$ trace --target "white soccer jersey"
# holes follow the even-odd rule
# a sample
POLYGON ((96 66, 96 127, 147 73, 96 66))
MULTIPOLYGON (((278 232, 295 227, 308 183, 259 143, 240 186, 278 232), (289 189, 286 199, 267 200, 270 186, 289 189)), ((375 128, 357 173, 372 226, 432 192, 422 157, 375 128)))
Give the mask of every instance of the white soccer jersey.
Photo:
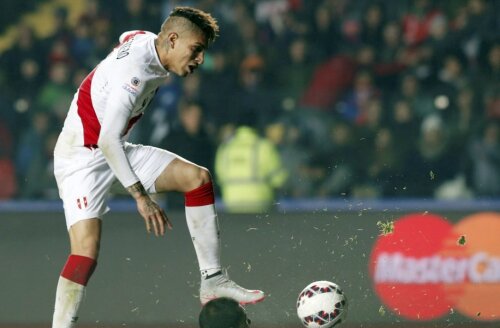
POLYGON ((109 165, 120 182, 126 187, 140 181, 132 169, 123 149, 123 143, 126 139, 132 126, 139 120, 147 106, 154 96, 158 87, 162 84, 169 73, 162 65, 156 51, 154 41, 157 36, 151 32, 141 31, 130 31, 122 34, 119 45, 86 77, 75 94, 54 152, 56 156, 71 158, 77 148, 86 147, 93 151, 102 151, 109 165))

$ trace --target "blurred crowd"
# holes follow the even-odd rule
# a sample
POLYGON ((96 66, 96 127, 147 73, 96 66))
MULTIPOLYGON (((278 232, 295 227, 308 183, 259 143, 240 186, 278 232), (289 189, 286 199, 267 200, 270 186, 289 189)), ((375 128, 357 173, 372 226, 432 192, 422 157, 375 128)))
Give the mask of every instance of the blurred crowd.
POLYGON ((192 0, 87 0, 85 12, 74 26, 69 24, 67 10, 55 10, 56 32, 48 38, 38 40, 30 27, 19 23, 16 44, 0 55, 0 198, 54 199, 58 197, 52 170, 52 152, 71 100, 81 81, 117 43, 119 35, 125 31, 139 29, 156 32, 173 7, 180 5, 192 5, 212 13, 221 26, 220 37, 207 53, 203 67, 195 74, 183 79, 171 76, 160 89, 141 122, 134 129, 130 141, 162 147, 213 170, 217 148, 230 139, 240 122, 249 122, 249 115, 257 132, 277 149, 288 178, 277 191, 279 197, 378 198, 414 197, 442 198, 499 197, 500 187, 500 1, 489 0, 192 0))

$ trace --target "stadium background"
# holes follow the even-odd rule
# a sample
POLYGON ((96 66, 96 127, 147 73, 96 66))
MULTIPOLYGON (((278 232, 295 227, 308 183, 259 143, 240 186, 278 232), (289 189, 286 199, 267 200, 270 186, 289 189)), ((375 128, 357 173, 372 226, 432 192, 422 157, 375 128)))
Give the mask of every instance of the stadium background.
MULTIPOLYGON (((248 309, 256 326, 299 326, 293 310, 296 294, 312 280, 331 279, 344 286, 352 302, 349 323, 353 327, 410 325, 389 310, 383 316, 367 272, 369 252, 380 232, 376 223, 381 220, 393 220, 408 212, 434 211, 454 222, 472 212, 499 211, 500 175, 499 119, 500 115, 500 2, 484 0, 431 1, 359 0, 193 1, 87 0, 7 1, 0 3, 0 199, 0 261, 0 325, 7 327, 26 324, 49 325, 56 278, 67 252, 67 239, 52 172, 52 150, 73 93, 85 75, 104 57, 123 31, 135 29, 156 30, 174 5, 194 5, 212 12, 221 25, 221 37, 208 53, 202 71, 185 79, 169 79, 134 132, 133 141, 166 147, 185 142, 210 151, 193 160, 212 169, 214 152, 249 111, 263 136, 275 143, 292 178, 279 190, 276 209, 261 215, 237 215, 220 212, 224 238, 223 256, 233 276, 246 285, 258 284, 272 294, 266 302, 248 309), (204 117, 195 136, 183 141, 172 140, 170 132, 182 129, 177 110, 186 102, 200 104, 204 117)), ((197 276, 194 255, 179 209, 165 201, 176 224, 176 232, 163 240, 148 240, 130 202, 118 196, 106 221, 101 262, 82 310, 82 322, 91 326, 193 326, 199 307, 195 298, 197 276)), ((419 327, 497 326, 454 314, 440 320, 413 324, 419 327)), ((174 151, 187 157, 182 146, 174 151)))

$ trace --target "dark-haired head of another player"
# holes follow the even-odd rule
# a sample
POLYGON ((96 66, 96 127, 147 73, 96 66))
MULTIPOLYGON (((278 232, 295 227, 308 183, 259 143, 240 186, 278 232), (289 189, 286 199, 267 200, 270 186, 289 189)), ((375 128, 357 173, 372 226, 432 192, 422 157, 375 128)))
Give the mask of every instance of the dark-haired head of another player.
POLYGON ((155 44, 158 55, 163 66, 169 71, 180 76, 185 76, 194 72, 198 66, 203 64, 205 51, 209 44, 214 42, 218 35, 219 29, 217 22, 210 14, 198 9, 190 7, 176 7, 167 18, 162 25, 155 44))
POLYGON ((199 324, 200 328, 246 328, 250 327, 250 322, 245 311, 235 300, 226 297, 222 297, 210 301, 205 304, 202 309, 199 316, 199 324))

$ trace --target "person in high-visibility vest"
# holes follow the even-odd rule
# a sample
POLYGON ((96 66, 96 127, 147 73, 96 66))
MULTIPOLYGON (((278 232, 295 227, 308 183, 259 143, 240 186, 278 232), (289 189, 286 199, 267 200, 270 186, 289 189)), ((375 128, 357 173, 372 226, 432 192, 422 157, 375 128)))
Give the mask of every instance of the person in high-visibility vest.
POLYGON ((246 124, 237 127, 232 137, 217 148, 215 163, 215 171, 221 191, 223 202, 228 212, 239 213, 252 213, 268 211, 275 200, 275 190, 284 184, 288 175, 283 165, 278 151, 273 143, 258 134, 257 130, 246 124))

